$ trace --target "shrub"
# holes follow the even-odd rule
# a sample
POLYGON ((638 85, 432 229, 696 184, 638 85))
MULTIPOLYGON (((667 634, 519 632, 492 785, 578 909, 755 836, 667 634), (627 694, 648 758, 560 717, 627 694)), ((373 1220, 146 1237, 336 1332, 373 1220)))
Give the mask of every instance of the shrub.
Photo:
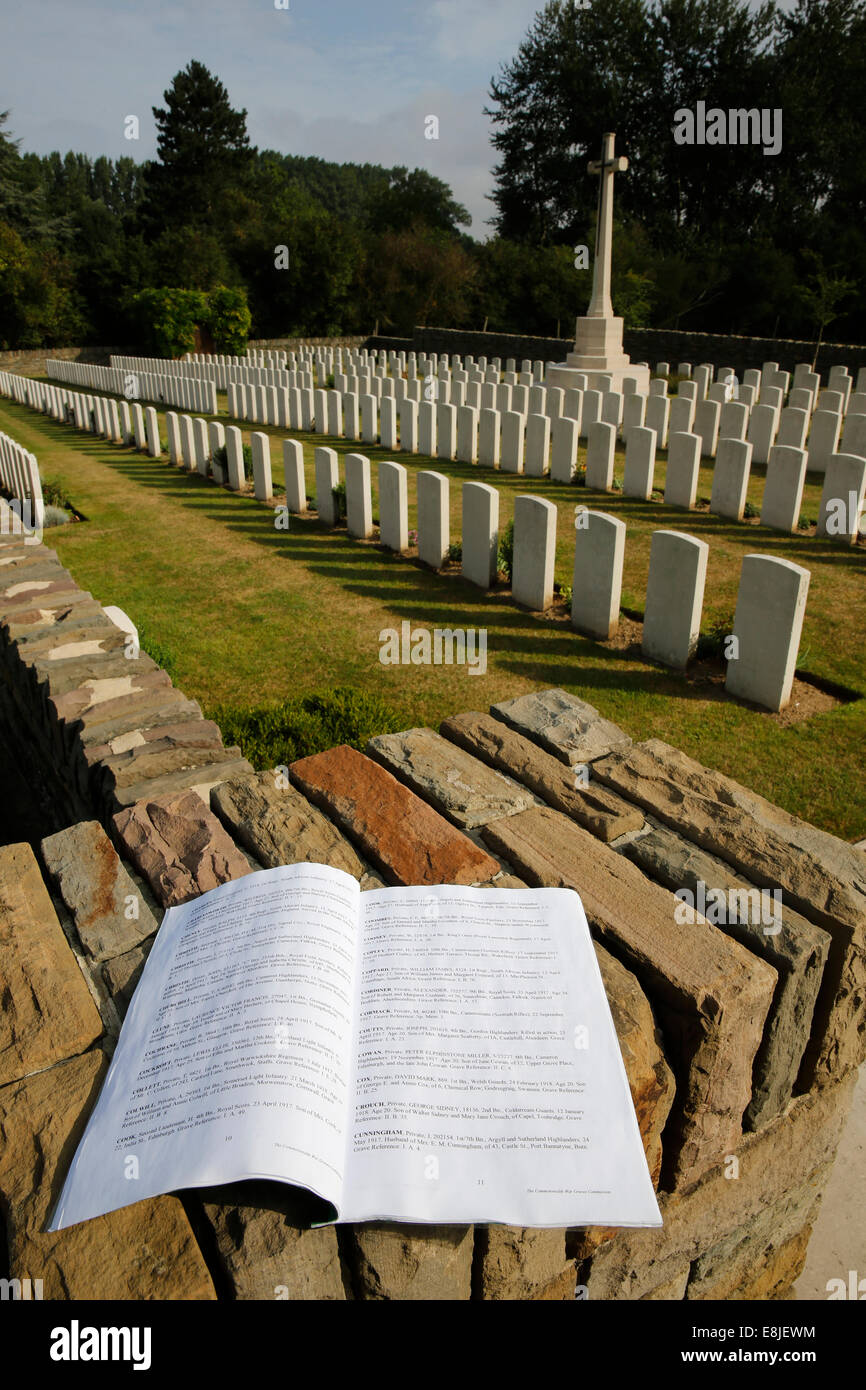
POLYGON ((213 339, 215 352, 240 356, 245 352, 251 324, 251 316, 244 289, 217 286, 208 293, 203 326, 208 328, 213 339))
POLYGON ((379 734, 399 731, 402 726, 398 716, 379 696, 348 687, 339 687, 301 698, 293 697, 276 704, 253 707, 222 706, 214 710, 211 715, 221 728, 226 745, 238 744, 246 757, 258 771, 285 765, 297 759, 344 743, 363 752, 369 739, 379 734))
POLYGON ((67 494, 63 485, 59 481, 47 478, 42 478, 41 483, 43 500, 47 508, 51 506, 69 511, 74 511, 73 505, 67 494))
POLYGON ((49 504, 44 507, 44 527, 52 527, 67 524, 72 520, 71 513, 64 509, 54 505, 49 504))
POLYGON ((462 562, 462 543, 453 543, 449 545, 448 552, 448 559, 453 562, 459 563, 462 562))
POLYGON ((801 514, 798 521, 798 530, 806 530, 811 528, 811 526, 816 524, 814 520, 808 518, 805 514, 801 514))
POLYGON ((747 500, 744 510, 744 519, 752 519, 760 516, 760 509, 747 500))
POLYGON ((147 288, 133 296, 132 302, 137 319, 142 345, 153 349, 160 357, 177 358, 195 350, 195 331, 197 327, 207 329, 213 338, 215 351, 239 354, 245 352, 251 321, 245 290, 217 286, 208 292, 175 288, 147 288))
POLYGON ((499 571, 503 572, 510 583, 512 575, 514 539, 514 524, 512 518, 499 536, 497 566, 499 571))
POLYGON ((734 619, 732 614, 717 620, 706 633, 702 632, 699 637, 695 654, 698 660, 709 659, 723 660, 725 656, 725 644, 727 639, 733 631, 734 619))
POLYGON ((331 489, 336 512, 336 518, 338 522, 346 519, 347 515, 347 505, 346 486, 345 482, 341 482, 331 489))

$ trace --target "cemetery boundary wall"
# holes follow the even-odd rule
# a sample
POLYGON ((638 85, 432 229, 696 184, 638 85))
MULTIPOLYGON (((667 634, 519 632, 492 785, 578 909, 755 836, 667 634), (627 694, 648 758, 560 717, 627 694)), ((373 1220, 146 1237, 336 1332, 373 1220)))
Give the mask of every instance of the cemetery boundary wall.
MULTIPOLYGON (((668 361, 674 373, 680 360, 693 363, 712 362, 715 367, 731 366, 738 371, 762 367, 765 360, 777 361, 782 369, 791 372, 799 362, 813 360, 815 342, 703 333, 625 327, 624 349, 634 361, 647 361, 653 370, 658 361, 668 361)), ((465 355, 548 361, 563 361, 574 346, 574 339, 426 327, 416 327, 411 339, 379 335, 367 338, 362 345, 370 349, 403 350, 430 355, 465 355)), ((815 370, 824 373, 836 364, 856 370, 866 357, 866 347, 824 342, 819 352, 815 370)))

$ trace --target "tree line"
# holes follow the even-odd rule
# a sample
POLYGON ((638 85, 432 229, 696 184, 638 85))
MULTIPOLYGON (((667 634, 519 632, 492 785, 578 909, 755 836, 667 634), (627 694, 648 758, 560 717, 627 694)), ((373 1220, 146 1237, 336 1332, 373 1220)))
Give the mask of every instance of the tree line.
POLYGON ((381 332, 406 337, 416 324, 568 337, 589 299, 591 274, 578 247, 592 248, 598 183, 587 171, 605 130, 614 130, 630 171, 617 179, 613 297, 615 310, 636 326, 811 338, 831 324, 830 337, 866 342, 866 131, 866 0, 800 0, 789 14, 770 0, 753 10, 742 0, 565 0, 551 0, 536 16, 514 58, 491 80, 488 109, 497 159, 490 225, 472 238, 469 215, 445 183, 422 169, 336 163, 251 147, 244 110, 236 110, 220 80, 195 60, 175 76, 154 113, 158 136, 154 160, 21 153, 7 115, 0 117, 0 347, 90 343, 149 345, 159 291, 196 291, 216 302, 223 287, 248 304, 253 338, 381 332), (687 145, 674 140, 675 112, 701 102, 712 108, 781 110, 784 136, 779 154, 767 156, 759 145, 687 145))

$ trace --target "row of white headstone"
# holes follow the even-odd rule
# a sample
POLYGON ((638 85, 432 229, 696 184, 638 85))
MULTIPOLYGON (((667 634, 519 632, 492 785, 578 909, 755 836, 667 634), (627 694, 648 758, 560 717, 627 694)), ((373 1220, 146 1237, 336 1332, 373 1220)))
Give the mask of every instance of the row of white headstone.
POLYGON ((218 410, 217 391, 214 383, 165 373, 157 373, 48 359, 46 363, 46 375, 63 383, 118 395, 130 400, 134 399, 161 403, 216 414, 218 410))
POLYGON ((35 455, 4 433, 0 433, 0 485, 11 504, 11 518, 7 509, 3 509, 4 524, 16 519, 23 530, 41 533, 44 523, 44 504, 38 465, 35 455))
MULTIPOLYGON (((774 710, 784 707, 790 697, 809 583, 809 571, 773 557, 754 555, 744 558, 733 635, 737 642, 728 663, 726 684, 734 695, 774 710)), ((699 634, 709 546, 703 541, 678 532, 660 530, 653 534, 643 639, 644 655, 667 666, 684 668, 694 651, 699 634)), ((621 519, 578 507, 573 578, 572 621, 576 629, 603 640, 613 635, 619 616, 626 529, 621 519)), ((553 502, 524 494, 515 498, 512 593, 516 602, 536 612, 552 604, 558 512, 553 502)), ((155 408, 101 400, 26 381, 25 403, 74 424, 161 456, 159 421, 155 408)), ((246 483, 241 429, 168 412, 166 425, 169 459, 239 491, 246 483), (215 457, 225 447, 225 469, 215 457)), ((500 524, 499 492, 485 483, 466 482, 462 491, 462 575, 484 590, 496 583, 500 524)), ((431 470, 417 474, 418 555, 424 563, 440 569, 450 549, 450 483, 446 476, 431 470)), ((408 470, 395 460, 379 464, 380 542, 397 553, 408 550, 408 470)), ((352 453, 344 459, 348 534, 364 540, 374 533, 370 458, 352 453)), ((314 458, 317 513, 326 526, 338 523, 336 490, 340 481, 338 454, 330 447, 318 447, 314 458)), ((287 511, 301 515, 308 509, 303 445, 287 439, 282 448, 287 511)), ((262 431, 251 434, 253 490, 259 501, 270 502, 274 496, 269 436, 262 431)), ((0 392, 19 398, 23 378, 0 372, 0 392)))
POLYGON ((0 394, 41 412, 62 423, 70 423, 80 430, 98 435, 110 441, 145 449, 155 458, 161 454, 158 412, 153 406, 143 408, 140 404, 98 395, 86 394, 19 376, 13 373, 0 372, 0 394))
MULTIPOLYGON (((781 710, 790 698, 810 578, 809 571, 777 558, 750 554, 743 563, 725 683, 732 694, 770 709, 781 710)), ((694 653, 699 638, 709 547, 705 541, 679 532, 660 530, 653 533, 643 635, 643 655, 668 666, 683 670, 694 653)), ((624 521, 604 513, 581 508, 577 509, 571 615, 574 628, 603 641, 613 636, 619 620, 626 532, 624 521)), ((553 601, 558 509, 545 498, 520 494, 515 498, 511 587, 514 601, 533 611, 544 611, 553 601)), ((499 491, 482 482, 465 482, 462 489, 462 575, 484 590, 494 585, 498 568, 500 509, 499 491)), ((417 473, 417 540, 419 559, 437 570, 444 564, 450 549, 450 486, 448 477, 432 470, 417 473)), ((398 553, 409 545, 409 476, 404 464, 384 460, 378 467, 380 544, 398 553)), ((364 540, 373 536, 373 508, 370 459, 362 454, 345 456, 347 530, 351 536, 364 540)), ((335 490, 341 481, 337 451, 325 446, 315 449, 315 482, 318 516, 328 526, 338 520, 335 490)), ((302 514, 306 509, 306 485, 302 444, 287 439, 282 446, 287 507, 302 514)), ((253 459, 258 466, 257 495, 271 496, 269 436, 253 434, 253 459)))

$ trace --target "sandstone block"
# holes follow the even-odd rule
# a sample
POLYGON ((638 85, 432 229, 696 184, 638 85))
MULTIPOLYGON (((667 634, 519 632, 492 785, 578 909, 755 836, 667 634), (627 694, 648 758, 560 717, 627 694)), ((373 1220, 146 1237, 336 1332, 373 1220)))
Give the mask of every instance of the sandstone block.
MULTIPOLYGON (((620 1231, 592 1254, 591 1261, 578 1268, 578 1280, 587 1285, 590 1300, 639 1299, 680 1271, 685 1260, 691 1264, 720 1243, 720 1231, 730 1235, 743 1230, 760 1214, 810 1184, 817 1198, 821 1192, 847 1118, 856 1077, 852 1072, 839 1083, 821 1088, 793 1100, 784 1112, 759 1131, 745 1135, 730 1153, 738 1159, 739 1176, 729 1178, 730 1164, 721 1161, 686 1191, 660 1195, 663 1229, 620 1231)), ((588 1232, 576 1231, 569 1236, 568 1249, 580 1258, 588 1232)))
POLYGON ((20 844, 0 848, 0 1082, 2 1086, 84 1050, 102 1034, 102 1024, 86 982, 59 923, 30 845, 20 844))
POLYGON ((44 1230, 60 1192, 69 1160, 77 1145, 105 1074, 106 1064, 102 1052, 91 1051, 0 1090, 0 1127, 5 1138, 0 1150, 0 1184, 6 1216, 11 1276, 43 1279, 43 1298, 62 1300, 211 1300, 217 1296, 179 1199, 168 1196, 151 1199, 53 1234, 44 1230))
POLYGON ((221 884, 252 872, 248 862, 219 822, 193 791, 154 797, 123 809, 114 816, 113 824, 120 844, 150 886, 158 901, 166 908, 188 901, 221 884))
POLYGON ((291 780, 315 803, 336 821, 390 883, 408 885, 434 883, 470 884, 492 878, 500 868, 495 861, 377 763, 345 745, 292 763, 291 780))
POLYGON ((539 1300, 552 1285, 562 1288, 557 1297, 574 1300, 576 1279, 574 1260, 566 1257, 566 1234, 564 1230, 550 1230, 488 1226, 478 1228, 475 1240, 475 1257, 480 1283, 480 1297, 485 1300, 539 1300))
POLYGON ((277 786, 277 773, 266 771, 228 780, 210 793, 211 808, 235 838, 266 868, 301 862, 322 863, 341 869, 360 880, 364 872, 363 865, 351 845, 329 820, 294 787, 283 784, 285 779, 281 777, 277 786))
POLYGON ((712 902, 704 914, 724 931, 771 964, 780 976, 762 1041, 755 1060, 752 1097, 745 1115, 746 1126, 754 1129, 779 1112, 790 1099, 811 1029, 812 1019, 830 945, 830 935, 790 909, 779 907, 778 922, 773 921, 776 903, 762 901, 758 890, 723 861, 689 843, 667 827, 651 822, 650 832, 627 843, 623 852, 647 874, 673 891, 686 889, 696 898, 699 883, 703 884, 705 895, 724 894, 720 920, 712 902), (744 922, 729 919, 741 915, 749 919, 744 922))
POLYGON ((720 773, 706 768, 665 743, 653 739, 594 764, 595 777, 640 806, 702 848, 720 857, 760 888, 782 889, 784 903, 829 932, 832 942, 815 1011, 815 1021, 805 1057, 801 1085, 839 1075, 849 1067, 859 1065, 866 1052, 866 863, 857 849, 795 817, 720 773))
POLYGON ((283 1189, 261 1197, 261 1203, 239 1205, 205 1202, 204 1212, 213 1229, 219 1254, 238 1300, 344 1301, 345 1297, 336 1228, 305 1229, 298 1223, 299 1194, 283 1189))
POLYGON ((160 923, 136 882, 127 871, 101 825, 97 821, 82 822, 43 840, 40 846, 43 860, 72 918, 81 943, 91 959, 102 960, 125 953, 156 932, 160 923))
POLYGON ((442 735, 498 770, 508 775, 607 843, 630 831, 639 830, 644 822, 643 813, 600 785, 583 785, 574 772, 557 758, 509 726, 486 714, 470 712, 444 720, 440 728, 442 735))
POLYGON ((603 718, 593 706, 560 689, 551 689, 514 698, 491 706, 491 714, 540 745, 563 762, 571 766, 605 756, 610 750, 628 746, 632 741, 618 726, 603 718))
POLYGON ((380 736, 370 740, 366 751, 400 780, 463 829, 474 829, 500 817, 513 814, 534 804, 532 793, 510 778, 490 768, 459 747, 429 729, 413 729, 405 732, 380 736))
POLYGON ((473 1227, 376 1223, 357 1226, 351 1229, 352 1257, 356 1285, 361 1299, 415 1301, 440 1300, 466 1300, 470 1299, 473 1250, 473 1227))
POLYGON ((488 825, 482 833, 485 842, 507 859, 532 886, 571 887, 580 894, 589 924, 606 945, 635 973, 663 1029, 670 1059, 678 1078, 677 1095, 665 1141, 665 1185, 684 1186, 728 1153, 740 1135, 742 1115, 751 1097, 752 1066, 776 984, 776 971, 702 919, 684 928, 675 921, 676 898, 647 880, 633 865, 559 813, 544 806, 488 825))

